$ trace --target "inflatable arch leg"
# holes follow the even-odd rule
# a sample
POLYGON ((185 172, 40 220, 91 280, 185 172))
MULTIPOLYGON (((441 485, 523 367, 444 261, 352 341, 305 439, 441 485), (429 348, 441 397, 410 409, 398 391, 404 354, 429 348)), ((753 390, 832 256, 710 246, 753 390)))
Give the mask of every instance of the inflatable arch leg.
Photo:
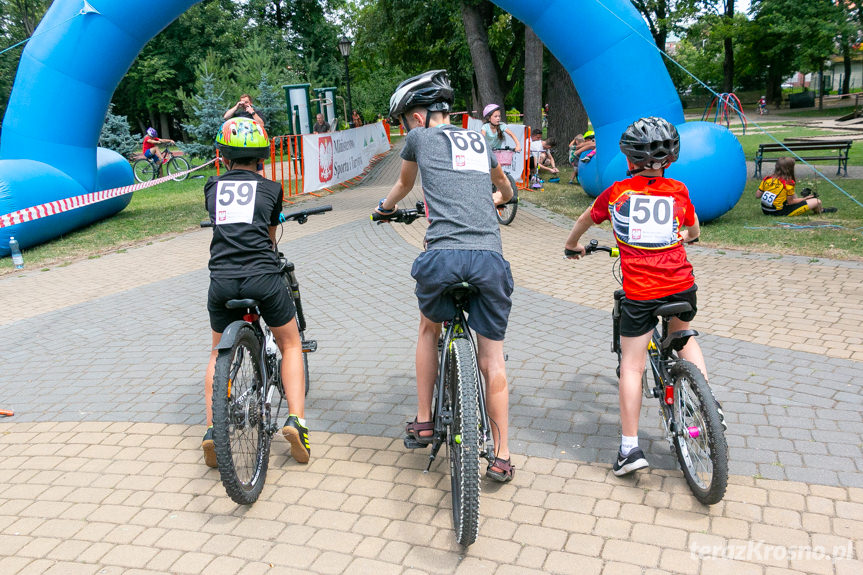
MULTIPOLYGON (((737 139, 726 128, 706 122, 684 122, 683 109, 659 52, 643 40, 651 38, 648 28, 629 0, 549 0, 542 2, 525 2, 521 0, 493 0, 496 4, 530 26, 570 74, 596 132, 597 150, 594 160, 579 167, 579 179, 587 192, 595 197, 615 181, 626 178, 626 162, 618 147, 619 138, 626 126, 642 116, 661 116, 675 124, 681 136, 681 156, 667 171, 667 176, 684 182, 690 190, 692 200, 700 219, 706 221, 716 218, 733 208, 742 194, 746 180, 745 156, 737 139), (573 41, 572 25, 579 21, 578 41, 573 41)), ((567 113, 556 109, 552 113, 567 113)))
MULTIPOLYGON (((146 3, 123 0, 55 0, 23 52, 4 120, 0 147, 0 215, 133 183, 133 177, 129 163, 117 153, 96 147, 106 111, 115 89, 144 45, 198 0, 150 0, 146 3)), ((30 247, 116 213, 129 204, 131 194, 115 198, 28 221, 0 227, 0 255, 9 255, 9 237, 14 235, 22 247, 30 247)))

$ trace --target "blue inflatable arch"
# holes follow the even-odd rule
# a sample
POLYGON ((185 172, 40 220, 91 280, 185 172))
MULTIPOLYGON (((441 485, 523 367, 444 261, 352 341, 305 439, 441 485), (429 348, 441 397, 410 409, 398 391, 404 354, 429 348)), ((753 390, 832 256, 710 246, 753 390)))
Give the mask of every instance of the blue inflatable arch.
MULTIPOLYGON (((0 217, 19 210, 133 183, 129 163, 119 155, 96 145, 112 94, 146 42, 199 0, 150 0, 146 3, 123 0, 55 0, 23 53, 3 124, 0 156, 0 217)), ((624 128, 637 118, 650 115, 662 116, 676 124, 681 135, 681 157, 666 174, 687 183, 701 220, 715 219, 733 207, 742 193, 746 177, 745 157, 737 140, 726 128, 703 122, 684 123, 682 107, 658 52, 643 39, 650 38, 646 25, 628 0, 548 0, 541 2, 494 0, 497 4, 531 27, 571 75, 598 136, 595 160, 579 169, 585 189, 594 196, 625 174, 625 162, 616 145, 624 128), (580 22, 577 44, 572 41, 572 22, 580 22)), ((15 236, 23 247, 33 246, 114 214, 127 206, 132 194, 28 221, 0 227, 0 255, 8 255, 9 236, 15 236)))

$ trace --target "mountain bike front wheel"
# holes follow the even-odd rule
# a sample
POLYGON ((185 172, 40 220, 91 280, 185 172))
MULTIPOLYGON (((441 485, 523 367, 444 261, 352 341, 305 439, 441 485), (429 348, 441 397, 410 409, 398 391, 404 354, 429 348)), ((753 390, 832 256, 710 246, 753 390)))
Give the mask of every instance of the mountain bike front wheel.
POLYGON ((229 497, 238 504, 249 505, 256 501, 264 486, 269 461, 270 437, 266 430, 266 418, 264 410, 264 380, 262 367, 260 363, 261 351, 259 341, 251 327, 240 329, 231 350, 220 350, 216 363, 213 385, 213 437, 221 480, 229 497))
POLYGON ((479 433, 480 422, 479 403, 479 391, 480 379, 474 351, 470 341, 462 337, 451 341, 448 353, 446 384, 453 417, 447 433, 447 443, 449 454, 451 478, 453 524, 458 543, 466 547, 475 542, 478 532, 480 484, 480 466, 481 449, 479 433))
POLYGON ((689 486, 696 498, 703 504, 715 504, 723 498, 727 486, 728 474, 728 449, 716 401, 703 375, 695 365, 685 360, 680 360, 670 369, 670 376, 674 386, 674 404, 672 408, 675 435, 674 446, 679 463, 689 486))
POLYGON ((174 176, 173 181, 184 181, 188 176, 187 170, 190 168, 189 163, 184 157, 172 157, 167 164, 167 174, 173 176, 174 176))

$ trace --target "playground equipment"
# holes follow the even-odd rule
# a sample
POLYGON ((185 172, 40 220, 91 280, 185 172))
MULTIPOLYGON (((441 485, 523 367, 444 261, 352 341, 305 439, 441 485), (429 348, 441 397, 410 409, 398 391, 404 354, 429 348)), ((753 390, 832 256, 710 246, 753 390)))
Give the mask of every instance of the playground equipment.
MULTIPOLYGON (((3 124, 0 158, 0 256, 8 255, 9 236, 14 235, 25 249, 119 212, 130 202, 131 193, 103 199, 96 192, 131 184, 134 178, 128 162, 116 153, 95 146, 114 90, 145 44, 197 0, 151 0, 143 11, 138 4, 122 0, 55 0, 24 50, 3 124), (9 217, 14 212, 30 215, 9 217)), ((625 160, 618 148, 618 138, 628 124, 642 116, 662 116, 676 125, 681 137, 681 155, 666 174, 687 184, 699 216, 706 221, 720 216, 736 204, 746 181, 745 157, 737 139, 724 127, 704 122, 685 123, 680 101, 644 22, 629 0, 553 0, 537 3, 514 0, 495 0, 497 4, 531 27, 570 73, 597 133, 597 153, 593 161, 580 167, 579 177, 586 191, 594 196, 627 173, 625 160), (572 43, 572 22, 581 22, 578 43, 572 43)), ((310 121, 308 109, 298 111, 297 117, 310 121)))
POLYGON ((730 120, 731 114, 736 114, 741 123, 744 136, 746 131, 747 121, 745 115, 742 111, 742 105, 738 97, 733 93, 721 93, 712 98, 711 102, 706 106, 702 116, 702 121, 707 121, 713 113, 713 123, 717 124, 724 123, 727 128, 730 128, 730 120))
POLYGON ((496 4, 529 25, 570 74, 597 135, 597 152, 593 160, 579 168, 579 180, 590 195, 596 196, 615 181, 626 177, 626 162, 618 147, 619 137, 630 123, 643 116, 660 116, 675 124, 681 136, 681 155, 665 174, 686 184, 699 217, 704 221, 717 218, 735 205, 742 194, 746 180, 745 155, 736 137, 724 127, 706 122, 685 122, 680 100, 644 21, 629 0, 550 0, 546 2, 525 2, 518 0, 493 0, 496 4), (579 42, 572 42, 572 22, 579 22, 579 42))

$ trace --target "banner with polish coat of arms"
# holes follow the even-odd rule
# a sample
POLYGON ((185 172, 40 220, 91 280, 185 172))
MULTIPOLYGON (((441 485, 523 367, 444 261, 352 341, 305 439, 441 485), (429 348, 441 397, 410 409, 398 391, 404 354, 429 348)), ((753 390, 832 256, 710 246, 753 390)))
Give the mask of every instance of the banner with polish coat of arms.
POLYGON ((375 123, 352 129, 322 134, 303 134, 304 174, 303 193, 308 193, 338 184, 360 175, 370 164, 373 157, 388 151, 390 147, 383 123, 375 123))

